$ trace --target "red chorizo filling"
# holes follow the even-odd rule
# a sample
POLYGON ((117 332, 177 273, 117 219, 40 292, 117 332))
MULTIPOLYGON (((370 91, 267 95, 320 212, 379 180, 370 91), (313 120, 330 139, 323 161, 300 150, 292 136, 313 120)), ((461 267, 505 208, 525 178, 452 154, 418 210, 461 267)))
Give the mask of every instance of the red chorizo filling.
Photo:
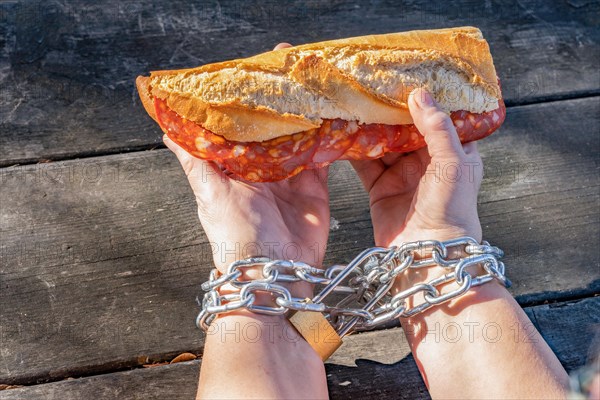
MULTIPOLYGON (((339 119, 327 120, 318 128, 261 142, 244 142, 230 141, 203 128, 199 125, 180 116, 169 108, 163 100, 155 98, 154 102, 158 123, 166 134, 189 153, 199 158, 215 161, 234 175, 248 181, 276 181, 293 176, 305 169, 324 167, 339 159, 373 159, 381 157, 388 152, 411 152, 425 146, 425 141, 414 125, 359 124, 355 121, 347 121, 339 119)), ((506 111, 503 101, 500 100, 498 109, 480 114, 474 114, 467 111, 454 111, 450 115, 462 143, 478 140, 489 135, 501 125, 505 117, 506 111)))

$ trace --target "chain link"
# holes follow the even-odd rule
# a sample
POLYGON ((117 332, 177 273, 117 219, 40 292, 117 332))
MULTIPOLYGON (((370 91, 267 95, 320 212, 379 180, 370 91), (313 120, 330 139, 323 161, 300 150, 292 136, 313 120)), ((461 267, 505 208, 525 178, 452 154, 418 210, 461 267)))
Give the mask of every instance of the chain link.
POLYGON ((213 268, 209 280, 201 285, 205 293, 200 303, 202 308, 195 322, 202 330, 208 330, 211 323, 219 314, 241 309, 246 309, 255 313, 274 315, 284 314, 291 310, 323 313, 341 337, 355 330, 370 329, 401 317, 411 317, 432 307, 460 297, 470 289, 495 279, 508 287, 511 283, 505 276, 505 265, 499 260, 503 255, 502 250, 485 242, 479 243, 469 236, 443 242, 433 240, 404 243, 399 247, 366 249, 347 265, 335 265, 325 269, 316 268, 305 263, 288 260, 274 260, 264 257, 255 257, 233 262, 224 274, 213 268), (447 270, 446 274, 425 283, 419 283, 396 294, 391 294, 390 290, 396 277, 410 269, 430 268, 438 266, 447 270), (322 287, 311 303, 293 296, 283 284, 302 281, 322 287), (262 267, 263 278, 249 281, 240 280, 245 268, 262 267), (271 294, 276 306, 255 305, 257 293, 271 294), (334 305, 328 305, 323 301, 334 292, 345 296, 334 305), (407 300, 420 292, 424 301, 409 308, 407 300), (225 285, 230 285, 238 292, 222 295, 219 291, 225 285), (468 269, 474 266, 481 266, 484 273, 474 276, 468 269), (440 290, 442 286, 454 284, 454 288, 442 294, 440 290), (450 254, 461 254, 460 258, 450 258, 450 254))

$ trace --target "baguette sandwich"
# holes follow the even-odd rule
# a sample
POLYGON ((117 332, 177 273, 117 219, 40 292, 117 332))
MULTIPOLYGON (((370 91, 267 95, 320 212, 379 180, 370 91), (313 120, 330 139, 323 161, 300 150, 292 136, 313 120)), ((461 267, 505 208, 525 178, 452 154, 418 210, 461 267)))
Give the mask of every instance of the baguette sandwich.
POLYGON ((501 125, 505 117, 505 108, 489 47, 478 28, 463 27, 446 29, 417 31, 335 40, 275 50, 247 58, 206 65, 192 69, 152 72, 149 77, 138 76, 136 83, 141 100, 147 112, 170 138, 196 157, 214 161, 237 177, 249 181, 274 181, 290 177, 305 169, 323 167, 339 159, 375 159, 389 152, 410 152, 425 146, 423 138, 415 127, 407 106, 408 96, 414 88, 423 87, 430 92, 444 111, 449 113, 462 142, 477 140, 489 135, 501 125))

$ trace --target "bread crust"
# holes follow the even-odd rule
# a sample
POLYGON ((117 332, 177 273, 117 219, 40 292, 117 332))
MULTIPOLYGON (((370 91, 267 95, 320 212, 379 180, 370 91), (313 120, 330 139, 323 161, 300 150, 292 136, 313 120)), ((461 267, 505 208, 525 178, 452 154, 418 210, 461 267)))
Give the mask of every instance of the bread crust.
POLYGON ((151 118, 157 122, 156 114, 155 112, 152 95, 150 91, 151 87, 150 85, 151 81, 150 77, 138 76, 136 79, 136 86, 142 104, 144 108, 151 118))
POLYGON ((358 82, 354 77, 333 65, 332 59, 342 52, 346 58, 364 51, 372 51, 383 60, 390 55, 390 51, 407 50, 405 57, 409 62, 436 62, 458 71, 468 77, 469 83, 480 88, 493 100, 499 100, 501 96, 496 74, 489 48, 479 29, 472 27, 444 29, 415 31, 341 39, 309 44, 266 52, 252 57, 211 64, 191 69, 156 71, 152 72, 150 77, 138 77, 136 83, 143 105, 150 116, 156 120, 153 102, 154 97, 166 100, 169 107, 180 115, 229 140, 240 141, 262 141, 318 127, 321 123, 320 115, 310 115, 311 108, 302 109, 300 104, 300 112, 287 112, 285 105, 287 93, 267 93, 272 96, 281 96, 283 105, 278 110, 269 104, 254 104, 254 99, 266 85, 262 85, 260 76, 265 75, 264 82, 270 83, 268 74, 274 74, 296 83, 330 102, 327 106, 329 113, 339 111, 340 118, 357 120, 361 123, 406 124, 412 123, 406 102, 407 93, 394 99, 358 82), (236 70, 259 74, 258 87, 245 88, 228 99, 205 100, 200 96, 180 90, 172 90, 164 85, 192 76, 231 69, 231 81, 235 83, 242 78, 235 75, 236 70))

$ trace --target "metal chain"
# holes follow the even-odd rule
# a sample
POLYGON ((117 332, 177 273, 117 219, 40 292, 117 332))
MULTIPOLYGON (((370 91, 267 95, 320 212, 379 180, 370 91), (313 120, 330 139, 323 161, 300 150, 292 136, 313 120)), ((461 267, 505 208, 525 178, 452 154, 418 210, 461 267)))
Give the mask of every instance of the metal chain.
POLYGON ((444 242, 431 240, 405 243, 398 247, 384 248, 376 247, 367 249, 346 265, 335 265, 325 269, 316 268, 305 263, 257 257, 237 261, 229 265, 226 273, 222 274, 216 269, 212 270, 208 281, 201 285, 205 293, 200 303, 202 308, 196 320, 197 326, 207 331, 211 323, 219 314, 241 309, 246 309, 255 313, 277 315, 293 310, 323 313, 341 337, 355 330, 369 329, 400 317, 411 317, 430 308, 461 296, 471 288, 496 279, 508 287, 511 283, 505 276, 505 265, 499 260, 503 255, 502 250, 485 242, 479 243, 471 237, 464 237, 444 242), (393 295, 389 292, 396 277, 409 269, 429 268, 434 266, 441 267, 449 272, 426 283, 420 283, 393 295), (292 296, 290 291, 281 284, 302 281, 323 287, 310 302, 292 296), (239 280, 244 270, 252 267, 262 267, 263 279, 248 281, 239 280), (276 306, 255 305, 256 292, 269 293, 274 299, 276 306), (409 308, 406 300, 418 293, 423 293, 423 302, 409 308), (332 292, 345 296, 334 305, 327 305, 324 301, 332 292), (220 295, 219 290, 226 283, 239 290, 234 293, 220 295), (471 275, 467 268, 480 265, 486 273, 471 275), (456 249, 467 256, 453 259, 448 257, 452 249, 456 249), (455 287, 443 295, 439 287, 453 283, 455 287), (414 254, 418 253, 431 255, 417 260, 414 254))

